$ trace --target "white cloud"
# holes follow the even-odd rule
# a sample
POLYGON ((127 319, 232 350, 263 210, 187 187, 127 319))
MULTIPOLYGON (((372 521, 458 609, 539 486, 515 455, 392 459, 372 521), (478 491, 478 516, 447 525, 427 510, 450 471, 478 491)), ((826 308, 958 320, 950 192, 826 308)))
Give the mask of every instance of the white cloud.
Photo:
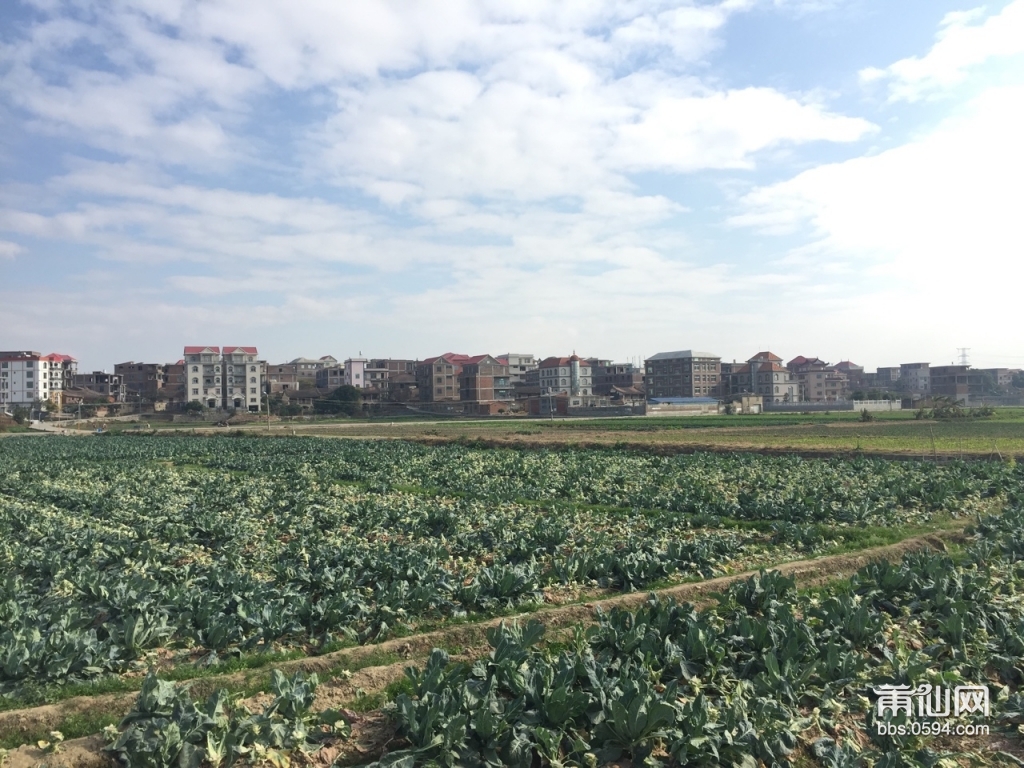
POLYGON ((4 240, 0 240, 0 260, 13 260, 20 254, 24 253, 25 251, 24 247, 14 242, 4 240))
MULTIPOLYGON (((707 66, 731 18, 760 4, 751 0, 574 0, 509 4, 498 0, 352 3, 318 0, 289 5, 269 0, 156 0, 108 3, 91 0, 46 1, 43 21, 9 36, 0 51, 0 96, 24 116, 23 131, 46 136, 65 154, 69 171, 0 195, 0 230, 55 243, 90 266, 88 295, 46 291, 38 315, 12 292, 0 292, 0 322, 14 318, 84 338, 121 316, 152 318, 164 340, 202 331, 234 335, 248 323, 263 337, 302 327, 387 354, 422 354, 454 337, 479 351, 508 343, 554 353, 561 334, 602 340, 598 355, 631 349, 641 337, 678 347, 678 334, 695 335, 711 346, 762 322, 766 297, 792 307, 830 290, 785 263, 740 267, 728 246, 703 239, 670 188, 643 187, 643 173, 677 176, 702 170, 755 169, 767 154, 811 142, 854 143, 877 129, 803 93, 725 83, 707 66), (735 300, 739 309, 722 318, 722 300, 735 300), (81 161, 95 147, 108 162, 81 161)), ((126 338, 143 339, 146 332, 132 327, 126 338)), ((807 2, 774 2, 806 11, 807 2)))
POLYGON ((755 153, 781 143, 818 141, 849 142, 857 140, 877 129, 869 121, 830 113, 818 106, 805 104, 769 88, 746 88, 700 97, 666 98, 654 104, 638 122, 619 127, 620 141, 611 153, 616 163, 630 169, 668 170, 685 172, 708 168, 748 168, 753 166, 755 153))
POLYGON ((877 310, 889 321, 891 331, 932 337, 944 335, 950 347, 983 338, 993 348, 1003 345, 1010 349, 1019 344, 1014 313, 1020 304, 1019 287, 1024 281, 1024 261, 1020 256, 1020 243, 1024 241, 1024 187, 1024 148, 1019 137, 1024 134, 1024 87, 995 87, 975 98, 963 115, 949 119, 921 139, 872 156, 816 167, 787 181, 754 190, 742 199, 743 212, 732 219, 734 225, 753 227, 769 233, 808 233, 812 243, 797 250, 799 261, 815 260, 824 269, 840 261, 846 270, 875 285, 867 294, 857 293, 867 319, 877 310))
POLYGON ((965 80, 971 69, 993 58, 1018 56, 1024 52, 1024 0, 1013 0, 998 13, 985 17, 983 8, 947 14, 943 20, 934 45, 925 56, 901 59, 884 69, 871 67, 861 71, 861 79, 867 83, 887 81, 890 101, 915 101, 943 92, 965 80))

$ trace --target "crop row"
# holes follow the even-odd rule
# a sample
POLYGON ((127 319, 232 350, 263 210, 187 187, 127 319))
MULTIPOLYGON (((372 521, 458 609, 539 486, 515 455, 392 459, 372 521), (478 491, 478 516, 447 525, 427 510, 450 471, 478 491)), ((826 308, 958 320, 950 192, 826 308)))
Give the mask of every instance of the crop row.
MULTIPOLYGON (((536 623, 492 631, 490 656, 472 665, 451 663, 442 651, 435 651, 423 672, 411 671, 412 694, 399 694, 393 711, 407 746, 381 760, 376 766, 531 766, 539 755, 546 765, 585 766, 630 757, 633 765, 788 766, 795 750, 825 766, 926 766, 957 764, 924 737, 876 728, 875 687, 885 685, 979 686, 987 688, 993 710, 962 716, 1003 730, 1002 740, 1021 746, 1015 725, 1024 720, 1024 699, 1017 689, 1024 680, 1024 512, 1019 510, 981 522, 963 561, 933 553, 908 554, 901 564, 877 563, 860 570, 848 585, 817 594, 798 594, 793 581, 773 571, 732 586, 714 609, 702 611, 653 598, 641 611, 613 610, 592 630, 556 652, 537 646, 544 629, 536 623)), ((908 726, 912 718, 904 711, 885 710, 882 719, 887 726, 908 726)), ((987 743, 968 756, 976 764, 995 757, 987 743)))
MULTIPOLYGON (((172 438, 7 440, 0 446, 0 694, 21 696, 35 687, 81 681, 129 670, 157 648, 176 649, 192 659, 274 648, 365 641, 408 630, 409 626, 495 612, 588 588, 638 589, 666 579, 713 575, 736 560, 765 562, 824 544, 846 527, 923 523, 936 513, 969 510, 991 498, 1014 498, 1019 470, 1000 464, 938 467, 871 462, 849 464, 732 456, 696 456, 667 460, 617 453, 532 454, 340 441, 172 438), (524 465, 539 458, 596 489, 633 470, 643 482, 692 502, 586 508, 561 491, 545 503, 511 501, 533 480, 524 465), (775 530, 724 526, 723 511, 737 518, 766 518, 775 530), (898 500, 889 490, 903 480, 916 483, 917 495, 898 500), (518 489, 487 488, 482 478, 495 479, 518 489), (408 483, 437 491, 401 490, 408 483), (827 520, 832 532, 812 521, 827 520)), ((595 493, 586 502, 615 500, 595 493)))
MULTIPOLYGON (((371 768, 597 766, 628 757, 637 766, 787 767, 795 759, 832 768, 872 765, 890 768, 1020 763, 992 746, 1020 750, 1019 725, 1024 713, 1024 511, 1019 509, 979 521, 961 558, 923 551, 906 555, 901 563, 874 562, 859 571, 849 582, 813 592, 799 592, 792 579, 771 571, 730 586, 714 607, 702 610, 652 597, 640 610, 613 609, 588 630, 578 629, 568 642, 543 644, 545 629, 538 621, 501 626, 488 633, 492 651, 474 664, 453 663, 445 652, 436 649, 423 669, 408 669, 408 687, 386 709, 398 729, 390 751, 371 768), (874 689, 885 684, 917 689, 922 684, 951 688, 962 685, 987 688, 992 710, 960 716, 958 724, 988 725, 997 737, 972 745, 892 732, 912 722, 906 711, 887 710, 878 718, 874 689)), ((275 701, 300 701, 304 706, 287 710, 303 743, 267 729, 258 736, 244 707, 224 708, 224 694, 212 697, 206 708, 221 716, 203 719, 184 693, 166 689, 179 703, 177 708, 152 706, 156 681, 150 679, 135 711, 124 721, 112 751, 124 765, 170 766, 215 761, 226 768, 252 751, 307 749, 348 734, 343 712, 308 713, 309 685, 277 675, 275 701), (307 723, 334 723, 311 732, 307 723)))

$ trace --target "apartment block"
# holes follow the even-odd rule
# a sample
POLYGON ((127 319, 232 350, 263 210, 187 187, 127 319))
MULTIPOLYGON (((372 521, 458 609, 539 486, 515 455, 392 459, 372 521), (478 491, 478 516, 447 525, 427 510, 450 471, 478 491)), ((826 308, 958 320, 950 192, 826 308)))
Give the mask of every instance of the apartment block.
POLYGON ((258 352, 256 347, 224 347, 222 353, 223 374, 222 407, 228 410, 245 410, 256 413, 261 411, 265 370, 263 362, 258 360, 258 352))
POLYGON ((647 396, 652 398, 675 397, 704 397, 719 394, 720 388, 722 364, 719 356, 706 352, 691 350, 680 350, 669 352, 658 353, 645 360, 645 371, 644 380, 647 396))
POLYGON ((69 355, 54 353, 46 355, 26 350, 12 351, 0 351, 0 409, 10 406, 29 406, 36 402, 50 402, 59 407, 63 405, 63 391, 73 386, 78 362, 69 355))
POLYGON ((223 351, 218 347, 189 346, 184 348, 184 355, 187 401, 203 403, 206 407, 258 412, 262 404, 262 392, 266 365, 258 359, 257 347, 224 347, 223 351))

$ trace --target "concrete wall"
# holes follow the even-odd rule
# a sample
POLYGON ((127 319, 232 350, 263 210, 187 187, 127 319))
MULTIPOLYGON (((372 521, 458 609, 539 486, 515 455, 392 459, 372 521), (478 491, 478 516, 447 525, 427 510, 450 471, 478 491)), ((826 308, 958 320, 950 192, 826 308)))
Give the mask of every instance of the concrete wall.
POLYGON ((721 406, 716 403, 711 403, 707 404, 646 404, 645 415, 650 416, 677 416, 700 415, 718 415, 721 411, 721 406))

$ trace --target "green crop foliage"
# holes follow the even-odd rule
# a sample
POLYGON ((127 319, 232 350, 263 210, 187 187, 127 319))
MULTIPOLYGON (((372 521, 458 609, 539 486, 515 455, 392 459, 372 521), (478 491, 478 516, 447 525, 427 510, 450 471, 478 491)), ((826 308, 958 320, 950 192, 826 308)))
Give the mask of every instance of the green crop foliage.
POLYGON ((553 595, 575 596, 577 588, 629 590, 719 574, 738 561, 774 562, 874 541, 879 530, 918 529, 1020 498, 1021 468, 998 462, 936 465, 868 460, 807 460, 746 455, 652 456, 621 451, 516 451, 384 442, 138 436, 85 439, 0 440, 0 694, 3 706, 61 698, 60 690, 124 690, 118 675, 177 664, 183 672, 168 677, 200 676, 202 671, 266 666, 266 661, 407 634, 414 629, 531 608, 553 595))

